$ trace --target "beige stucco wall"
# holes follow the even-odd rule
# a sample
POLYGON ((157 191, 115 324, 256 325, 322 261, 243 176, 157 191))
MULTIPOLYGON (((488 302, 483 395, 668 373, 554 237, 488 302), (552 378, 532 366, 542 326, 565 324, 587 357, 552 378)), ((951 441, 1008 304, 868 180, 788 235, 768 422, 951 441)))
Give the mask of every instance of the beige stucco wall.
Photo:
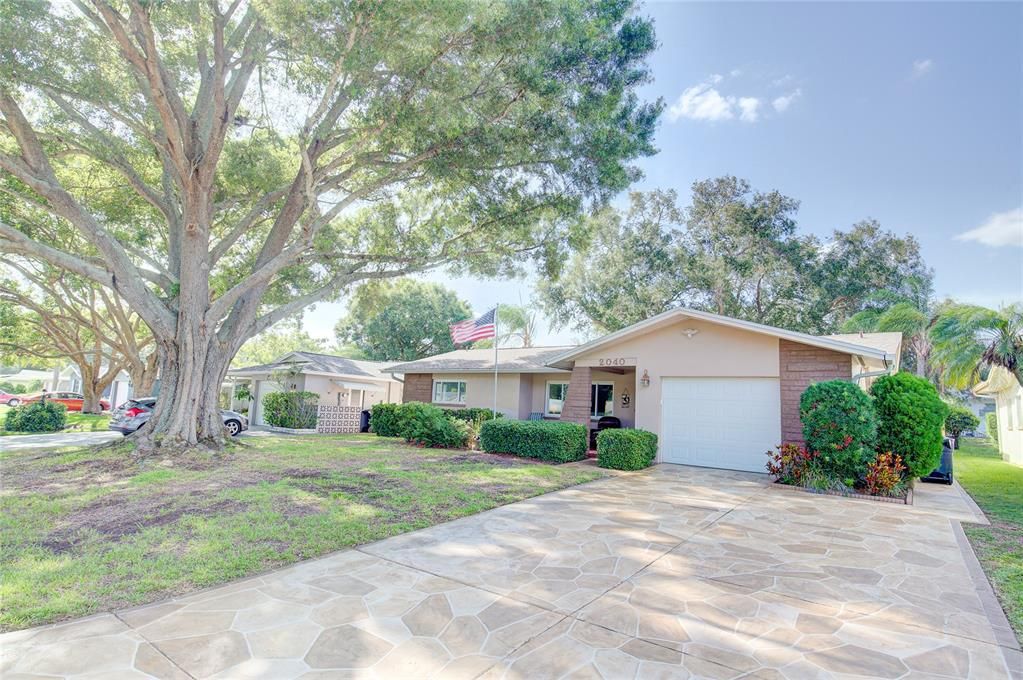
POLYGON ((998 446, 1005 460, 1016 465, 1023 465, 1023 388, 1013 381, 1014 385, 1008 389, 1000 392, 996 395, 996 411, 998 423, 998 446))
MULTIPOLYGON (((494 374, 480 374, 474 373, 452 374, 438 373, 433 375, 433 381, 457 380, 466 382, 466 400, 464 406, 469 407, 492 408, 494 403, 494 374)), ((516 373, 505 373, 498 376, 497 410, 503 413, 506 417, 519 418, 519 404, 520 374, 516 373)), ((453 404, 437 404, 446 407, 458 407, 453 404)))
POLYGON ((353 391, 343 387, 328 376, 306 375, 304 379, 304 389, 320 395, 320 404, 332 406, 361 405, 367 408, 377 403, 388 402, 400 403, 401 399, 401 387, 400 383, 384 381, 369 381, 359 380, 356 382, 366 382, 373 385, 373 389, 366 390, 364 400, 360 396, 358 391, 354 391, 353 400, 349 405, 349 393, 353 391))
MULTIPOLYGON (((596 363, 602 360, 623 359, 627 365, 635 365, 636 388, 630 390, 633 397, 633 426, 661 434, 661 380, 666 377, 779 377, 779 359, 778 338, 692 319, 684 319, 640 335, 631 337, 576 358, 576 362, 596 363), (651 385, 645 388, 637 385, 645 369, 648 373, 651 385), (683 328, 698 330, 691 338, 682 333, 683 328)), ((619 377, 632 379, 631 374, 619 377)))

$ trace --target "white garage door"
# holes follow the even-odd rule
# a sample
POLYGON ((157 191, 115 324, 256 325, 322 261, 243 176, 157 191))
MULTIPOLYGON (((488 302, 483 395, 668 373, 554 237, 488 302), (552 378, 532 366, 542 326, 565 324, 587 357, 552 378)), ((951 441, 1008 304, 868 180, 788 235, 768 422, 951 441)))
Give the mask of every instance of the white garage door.
POLYGON ((662 458, 664 462, 747 471, 765 472, 766 453, 780 442, 780 394, 778 378, 664 378, 662 382, 662 458))

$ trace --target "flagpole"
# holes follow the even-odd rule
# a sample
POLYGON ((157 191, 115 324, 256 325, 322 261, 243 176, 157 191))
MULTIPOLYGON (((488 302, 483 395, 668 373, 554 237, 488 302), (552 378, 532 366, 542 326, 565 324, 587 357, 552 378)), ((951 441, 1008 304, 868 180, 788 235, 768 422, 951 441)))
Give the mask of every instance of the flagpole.
POLYGON ((494 377, 493 400, 493 416, 496 420, 498 385, 498 352, 499 330, 498 320, 499 304, 496 304, 494 314, 494 377))

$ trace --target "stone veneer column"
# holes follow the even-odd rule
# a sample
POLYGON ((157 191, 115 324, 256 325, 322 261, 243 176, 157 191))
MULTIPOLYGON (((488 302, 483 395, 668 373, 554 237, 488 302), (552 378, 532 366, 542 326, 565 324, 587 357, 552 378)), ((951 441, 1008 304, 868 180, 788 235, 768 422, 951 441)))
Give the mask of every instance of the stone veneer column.
POLYGON ((432 399, 433 381, 433 374, 406 374, 404 377, 404 384, 402 397, 402 401, 405 403, 414 401, 427 403, 431 403, 432 399))
POLYGON ((837 379, 849 380, 852 376, 852 356, 830 350, 797 343, 781 339, 779 343, 780 398, 781 412, 781 438, 784 443, 804 443, 799 411, 800 407, 800 398, 804 390, 811 384, 837 379))
POLYGON ((583 424, 588 428, 590 423, 591 389, 591 368, 587 366, 574 366, 571 375, 566 398, 562 409, 561 420, 583 424))

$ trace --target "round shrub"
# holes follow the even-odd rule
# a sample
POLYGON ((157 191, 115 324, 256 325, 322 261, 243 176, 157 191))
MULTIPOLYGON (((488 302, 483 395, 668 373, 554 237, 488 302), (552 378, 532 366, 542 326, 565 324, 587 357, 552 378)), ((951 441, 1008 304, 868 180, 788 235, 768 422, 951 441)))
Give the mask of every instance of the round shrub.
POLYGON ((379 403, 373 405, 371 409, 370 424, 371 431, 380 436, 396 437, 401 435, 398 425, 398 410, 401 404, 389 403, 379 403))
POLYGON ((483 450, 493 453, 506 453, 558 463, 575 461, 584 459, 588 448, 588 436, 586 427, 577 423, 554 421, 526 421, 495 419, 483 423, 480 433, 480 444, 483 450))
POLYGON ((318 393, 303 391, 271 392, 263 397, 264 418, 271 426, 295 429, 311 429, 316 427, 317 415, 317 406, 319 397, 318 393))
POLYGON ((62 430, 66 424, 66 407, 62 404, 49 401, 38 401, 13 408, 6 413, 4 429, 11 432, 24 432, 33 433, 56 432, 62 430))
POLYGON ((800 414, 806 448, 816 454, 815 464, 822 473, 850 485, 863 473, 868 462, 874 457, 873 448, 877 435, 877 422, 874 409, 869 396, 857 386, 843 379, 811 384, 801 395, 800 414))
POLYGON ((597 462, 599 467, 622 470, 638 470, 648 467, 653 461, 656 456, 657 448, 657 435, 648 431, 637 429, 606 429, 599 432, 597 436, 597 462))
POLYGON ((945 420, 945 430, 948 435, 957 438, 964 432, 973 430, 979 426, 981 420, 974 413, 964 406, 956 405, 950 407, 949 412, 945 420))
POLYGON ((907 373, 879 377, 871 389, 878 421, 877 447, 879 451, 891 452, 900 456, 907 468, 907 474, 912 477, 925 476, 936 468, 940 460, 943 445, 942 428, 949 410, 947 405, 941 400, 934 386, 926 379, 907 373))
POLYGON ((409 441, 423 446, 449 448, 465 448, 468 438, 468 424, 453 420, 445 416, 443 409, 433 405, 420 402, 409 402, 400 405, 396 412, 397 428, 399 435, 409 441))
POLYGON ((997 416, 995 412, 990 412, 985 415, 985 426, 987 435, 996 445, 998 442, 998 429, 997 416))

